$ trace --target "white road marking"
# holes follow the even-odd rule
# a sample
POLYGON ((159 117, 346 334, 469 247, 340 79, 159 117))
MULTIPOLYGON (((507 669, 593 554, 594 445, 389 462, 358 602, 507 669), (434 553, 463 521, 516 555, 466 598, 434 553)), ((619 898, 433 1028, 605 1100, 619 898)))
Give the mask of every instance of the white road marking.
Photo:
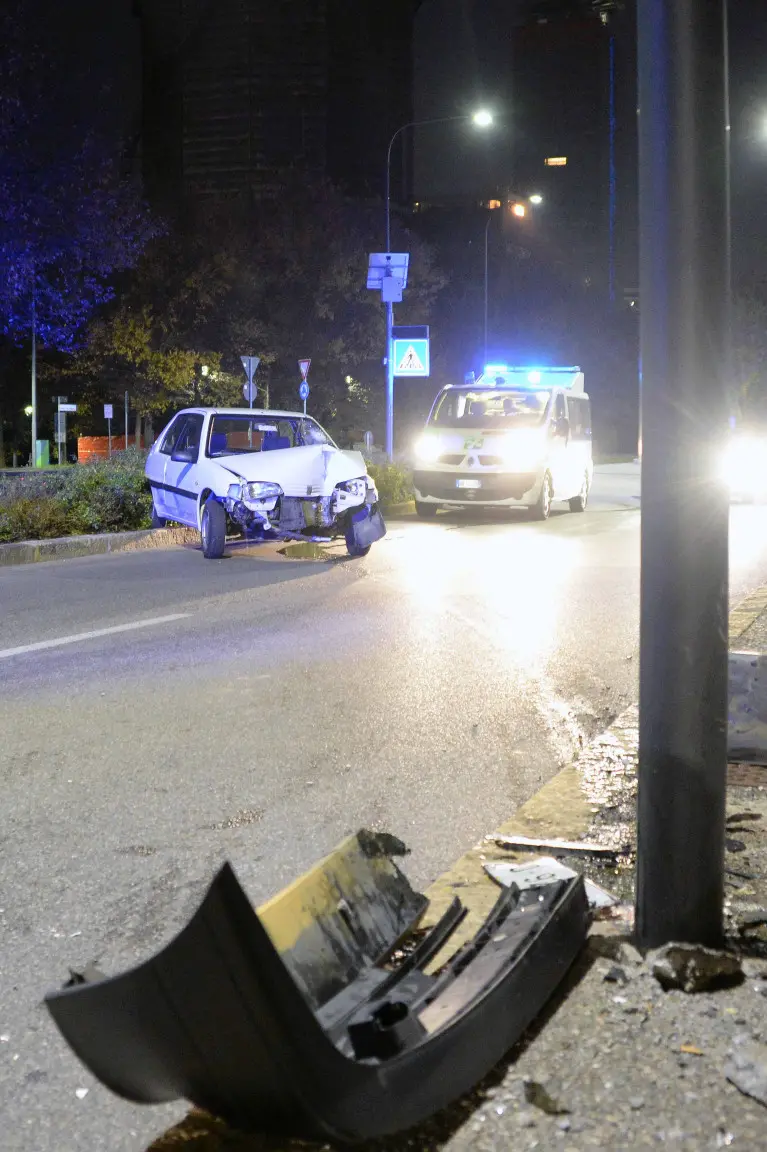
POLYGON ((191 613, 179 613, 86 632, 11 648, 0 651, 0 659, 4 659, 35 652, 59 647, 105 636, 138 630, 150 627, 169 623, 190 617, 191 613))

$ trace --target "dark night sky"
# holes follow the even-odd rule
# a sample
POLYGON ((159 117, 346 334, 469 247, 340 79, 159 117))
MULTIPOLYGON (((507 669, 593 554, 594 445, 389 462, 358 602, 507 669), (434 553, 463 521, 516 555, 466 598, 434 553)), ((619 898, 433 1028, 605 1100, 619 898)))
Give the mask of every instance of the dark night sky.
MULTIPOLYGON (((137 124, 140 88, 140 56, 136 21, 131 16, 131 0, 27 0, 41 16, 39 23, 58 43, 73 101, 87 108, 96 105, 110 124, 132 132, 137 124)), ((509 0, 424 0, 418 24, 415 52, 416 88, 415 117, 451 115, 475 106, 478 99, 494 99, 503 90, 504 66, 493 30, 509 0)), ((734 229, 738 250, 745 252, 767 235, 767 65, 761 45, 767 42, 767 3, 763 0, 738 0, 731 4, 731 56, 734 229)), ((506 109, 506 124, 481 141, 467 131, 431 129, 428 151, 424 136, 416 154, 416 193, 422 197, 448 192, 483 195, 486 191, 491 150, 512 147, 516 119, 524 110, 506 109), (429 162, 419 166, 419 154, 429 162)))

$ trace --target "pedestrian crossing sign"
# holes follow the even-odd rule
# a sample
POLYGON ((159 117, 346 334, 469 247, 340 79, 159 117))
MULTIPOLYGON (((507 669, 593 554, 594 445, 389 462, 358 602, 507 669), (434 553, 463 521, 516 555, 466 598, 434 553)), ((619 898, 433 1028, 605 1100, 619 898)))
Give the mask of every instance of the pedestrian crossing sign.
POLYGON ((428 338, 400 339, 394 339, 393 346, 394 375, 401 377, 429 377, 429 342, 428 338))

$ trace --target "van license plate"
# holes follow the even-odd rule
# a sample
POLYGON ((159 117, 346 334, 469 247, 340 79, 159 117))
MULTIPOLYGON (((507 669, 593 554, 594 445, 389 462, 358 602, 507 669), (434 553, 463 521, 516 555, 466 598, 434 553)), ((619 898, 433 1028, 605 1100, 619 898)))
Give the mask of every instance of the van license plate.
POLYGON ((462 489, 480 489, 482 485, 481 479, 457 479, 456 484, 457 488, 462 489))

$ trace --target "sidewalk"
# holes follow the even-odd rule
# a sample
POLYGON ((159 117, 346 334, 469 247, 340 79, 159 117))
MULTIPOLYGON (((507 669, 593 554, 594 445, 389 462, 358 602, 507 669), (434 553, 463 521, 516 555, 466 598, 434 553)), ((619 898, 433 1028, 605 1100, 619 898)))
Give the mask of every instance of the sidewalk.
MULTIPOLYGON (((594 924, 588 946, 565 985, 516 1050, 470 1095, 416 1131, 364 1146, 368 1152, 436 1152, 549 1150, 623 1152, 665 1146, 689 1152, 730 1147, 749 1152, 767 1151, 767 768, 731 767, 728 784, 725 926, 730 947, 740 958, 742 977, 737 986, 718 991, 664 991, 647 960, 631 946, 638 714, 634 706, 532 799, 498 832, 632 845, 617 868, 590 867, 586 873, 624 900, 620 912, 594 924), (738 1090, 728 1076, 763 1100, 738 1090)), ((294 1152, 331 1147, 238 1134, 205 1114, 192 1112, 183 1123, 155 1141, 148 1152, 294 1152)), ((470 852, 432 886, 430 916, 436 918, 456 891, 471 910, 463 933, 470 937, 499 891, 483 871, 487 859, 515 859, 488 840, 470 852)), ((731 647, 767 647, 767 596, 761 595, 731 615, 731 647)))

